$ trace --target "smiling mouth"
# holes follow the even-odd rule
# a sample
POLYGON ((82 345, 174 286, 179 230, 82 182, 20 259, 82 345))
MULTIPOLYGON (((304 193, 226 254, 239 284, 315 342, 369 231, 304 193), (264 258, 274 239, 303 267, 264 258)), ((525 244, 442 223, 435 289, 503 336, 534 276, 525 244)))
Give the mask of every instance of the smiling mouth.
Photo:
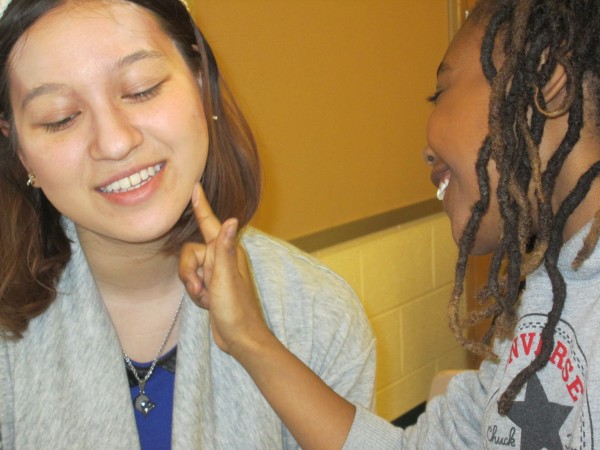
POLYGON ((119 193, 128 192, 139 188, 148 182, 164 168, 164 162, 143 169, 133 174, 115 181, 106 186, 100 187, 99 191, 103 193, 119 193))
POLYGON ((449 182, 448 178, 443 178, 440 182, 438 186, 437 194, 436 195, 438 200, 442 201, 444 198, 446 190, 448 186, 449 182))

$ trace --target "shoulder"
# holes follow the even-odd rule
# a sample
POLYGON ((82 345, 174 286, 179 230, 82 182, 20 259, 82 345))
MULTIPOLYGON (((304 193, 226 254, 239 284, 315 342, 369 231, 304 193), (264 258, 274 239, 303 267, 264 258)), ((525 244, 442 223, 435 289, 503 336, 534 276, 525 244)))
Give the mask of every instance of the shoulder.
POLYGON ((346 345, 353 341, 362 350, 373 341, 371 329, 360 300, 347 282, 317 259, 289 244, 252 228, 248 228, 243 233, 242 244, 248 255, 257 290, 268 324, 279 339, 292 349, 297 345, 297 355, 308 350, 312 344, 319 342, 318 347, 327 347, 326 342, 337 340, 346 340, 346 345))
POLYGON ((256 261, 263 263, 285 263, 287 268, 294 267, 298 269, 302 268, 333 273, 323 265, 320 261, 287 242, 277 238, 251 227, 244 228, 241 238, 242 244, 246 250, 252 262, 256 261))
POLYGON ((353 291, 346 281, 317 259, 286 242, 268 235, 253 228, 247 228, 244 232, 242 238, 242 244, 247 253, 258 286, 269 285, 291 285, 295 291, 301 291, 305 294, 311 292, 326 296, 333 294, 343 294, 352 298, 352 302, 358 301, 353 291))

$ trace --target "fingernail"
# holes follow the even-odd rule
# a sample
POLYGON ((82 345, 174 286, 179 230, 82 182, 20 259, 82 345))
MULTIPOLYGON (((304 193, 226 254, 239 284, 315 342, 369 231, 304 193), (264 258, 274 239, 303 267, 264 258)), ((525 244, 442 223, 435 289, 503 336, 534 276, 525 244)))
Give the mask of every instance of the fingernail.
POLYGON ((199 198, 199 187, 198 183, 196 183, 193 188, 192 195, 192 202, 193 206, 198 206, 199 198))

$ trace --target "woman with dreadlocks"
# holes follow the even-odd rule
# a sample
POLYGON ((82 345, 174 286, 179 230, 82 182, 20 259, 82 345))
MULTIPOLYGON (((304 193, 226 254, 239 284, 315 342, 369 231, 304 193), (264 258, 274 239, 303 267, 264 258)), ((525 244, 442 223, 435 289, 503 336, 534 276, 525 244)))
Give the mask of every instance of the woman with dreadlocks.
POLYGON ((204 250, 215 257, 204 269, 212 268, 203 285, 191 270, 197 262, 190 256, 181 260, 180 272, 194 298, 211 312, 213 330, 222 349, 238 359, 304 448, 390 449, 395 448, 498 448, 515 447, 534 449, 593 448, 600 440, 600 337, 593 324, 600 318, 600 184, 596 180, 600 170, 600 8, 599 0, 481 0, 455 38, 440 65, 424 153, 459 247, 455 285, 450 307, 450 325, 463 345, 486 358, 478 371, 468 371, 453 378, 445 395, 434 398, 415 426, 401 430, 336 395, 278 343, 263 324, 252 297, 235 297, 241 279, 233 247, 220 238, 218 221, 211 216, 205 201, 196 207, 197 217, 205 217, 202 228, 210 243, 204 250), (458 313, 468 255, 492 253, 488 282, 480 294, 482 310, 462 318, 458 313), (491 329, 482 343, 466 339, 465 330, 483 318, 491 319, 491 329))

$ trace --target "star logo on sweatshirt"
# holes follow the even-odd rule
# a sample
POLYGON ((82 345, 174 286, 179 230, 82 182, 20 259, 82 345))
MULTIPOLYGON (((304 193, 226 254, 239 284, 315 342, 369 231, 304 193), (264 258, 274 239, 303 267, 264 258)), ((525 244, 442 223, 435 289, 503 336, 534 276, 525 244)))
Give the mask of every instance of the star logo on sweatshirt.
POLYGON ((521 450, 537 450, 543 448, 550 450, 557 449, 562 450, 563 446, 559 434, 560 429, 573 408, 572 406, 563 405, 549 401, 537 374, 534 374, 528 381, 526 386, 525 397, 523 401, 515 401, 507 415, 511 421, 521 428, 521 450))

